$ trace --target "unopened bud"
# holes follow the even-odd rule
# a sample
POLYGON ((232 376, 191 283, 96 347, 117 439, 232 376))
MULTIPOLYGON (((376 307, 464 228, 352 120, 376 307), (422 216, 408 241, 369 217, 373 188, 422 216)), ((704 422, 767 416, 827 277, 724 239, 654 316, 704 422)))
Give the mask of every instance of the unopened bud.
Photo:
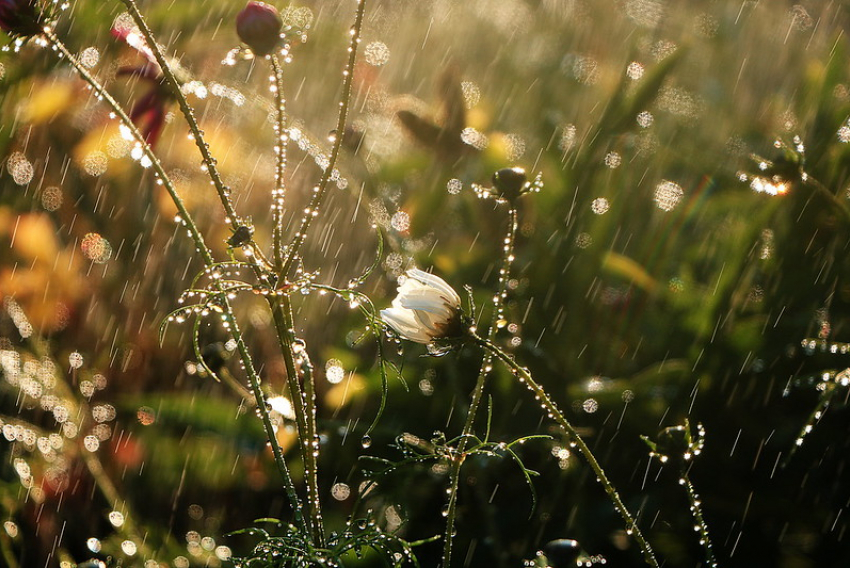
POLYGON ((276 8, 263 2, 249 1, 246 6, 236 17, 236 27, 237 33, 241 40, 250 47, 254 54, 258 56, 265 56, 271 53, 280 43, 280 33, 282 26, 282 20, 276 8))
POLYGON ((522 168, 516 167, 502 169, 494 173, 493 178, 493 184, 499 196, 509 201, 513 201, 528 191, 526 172, 522 168))

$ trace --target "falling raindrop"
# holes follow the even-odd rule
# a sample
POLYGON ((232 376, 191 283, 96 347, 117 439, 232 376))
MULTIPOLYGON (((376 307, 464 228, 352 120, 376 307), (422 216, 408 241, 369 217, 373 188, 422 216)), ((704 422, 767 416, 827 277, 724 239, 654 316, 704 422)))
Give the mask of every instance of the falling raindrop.
POLYGON ((30 183, 34 176, 34 168, 32 164, 22 152, 14 152, 8 157, 6 164, 7 169, 11 175, 15 183, 19 185, 26 185, 30 183))
POLYGON ((118 511, 111 511, 108 516, 109 522, 115 527, 121 527, 124 523, 125 519, 123 514, 118 511))
POLYGON ((654 198, 657 207, 662 210, 668 212, 673 210, 680 202, 684 195, 684 191, 679 185, 672 181, 664 180, 657 185, 655 189, 654 198))
POLYGON ((44 209, 48 211, 56 211, 61 207, 63 200, 63 194, 61 188, 55 186, 51 186, 44 189, 41 194, 41 202, 44 209))
POLYGON ((389 61, 390 55, 390 50, 383 42, 375 41, 367 45, 364 51, 364 56, 368 64, 375 66, 383 66, 389 61))
POLYGON ((331 493, 334 499, 339 501, 343 501, 347 499, 350 495, 351 491, 350 487, 344 483, 337 483, 332 486, 331 493))
POLYGON ((601 215, 605 213, 609 210, 610 206, 609 201, 605 198, 600 197, 594 200, 591 205, 591 209, 594 214, 601 215))
POLYGON ((69 364, 72 369, 78 369, 82 366, 84 361, 83 357, 80 353, 75 351, 76 352, 71 353, 68 358, 69 364))
POLYGON ((639 80, 643 76, 644 72, 644 67, 641 63, 634 61, 636 62, 632 62, 628 65, 626 73, 629 79, 635 80, 639 80))

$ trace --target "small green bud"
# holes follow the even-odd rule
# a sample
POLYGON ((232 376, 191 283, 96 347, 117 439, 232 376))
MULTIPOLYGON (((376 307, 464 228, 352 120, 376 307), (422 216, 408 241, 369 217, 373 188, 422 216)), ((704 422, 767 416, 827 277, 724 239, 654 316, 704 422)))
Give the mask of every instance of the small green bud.
POLYGON ((528 188, 528 181, 526 173, 524 169, 516 167, 505 168, 495 172, 492 179, 494 187, 500 197, 512 202, 520 196, 527 192, 528 188))

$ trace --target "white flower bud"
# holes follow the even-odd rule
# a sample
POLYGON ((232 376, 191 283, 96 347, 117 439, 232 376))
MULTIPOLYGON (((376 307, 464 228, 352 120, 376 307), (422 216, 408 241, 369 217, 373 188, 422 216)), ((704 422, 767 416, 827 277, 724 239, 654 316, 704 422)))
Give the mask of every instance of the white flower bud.
POLYGON ((417 269, 407 270, 406 276, 398 288, 398 294, 392 303, 392 307, 381 311, 381 318, 397 332, 402 338, 419 343, 428 344, 435 340, 460 336, 461 299, 455 291, 441 278, 417 269))

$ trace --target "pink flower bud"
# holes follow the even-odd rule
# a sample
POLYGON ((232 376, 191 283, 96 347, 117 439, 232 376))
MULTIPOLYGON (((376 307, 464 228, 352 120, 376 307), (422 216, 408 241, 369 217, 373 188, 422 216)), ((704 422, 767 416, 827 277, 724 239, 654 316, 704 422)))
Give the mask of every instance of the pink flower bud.
POLYGON ((249 1, 246 6, 236 17, 236 30, 241 40, 251 48, 255 55, 262 56, 270 54, 280 42, 280 33, 282 26, 282 20, 276 8, 263 2, 249 1))

